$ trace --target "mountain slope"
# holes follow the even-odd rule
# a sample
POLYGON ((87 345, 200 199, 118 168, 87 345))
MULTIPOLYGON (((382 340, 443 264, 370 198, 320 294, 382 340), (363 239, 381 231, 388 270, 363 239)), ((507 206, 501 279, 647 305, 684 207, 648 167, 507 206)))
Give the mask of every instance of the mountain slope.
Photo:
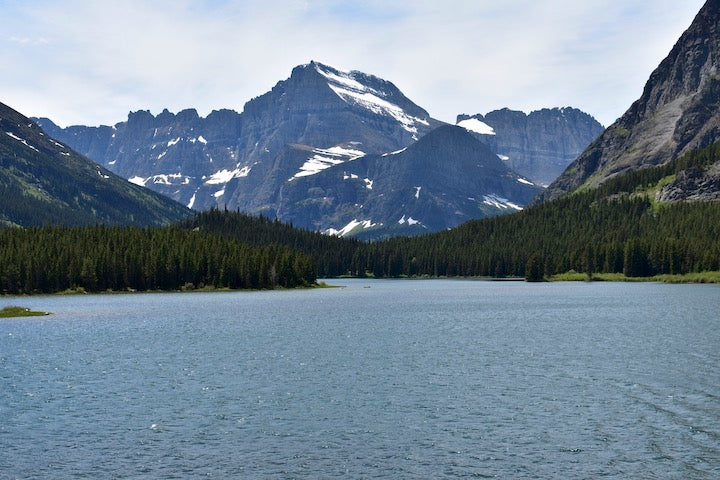
POLYGON ((268 213, 276 210, 275 198, 283 182, 295 175, 307 175, 361 154, 383 153, 405 147, 440 124, 407 98, 390 82, 356 71, 343 71, 315 62, 293 68, 290 77, 274 86, 271 91, 247 102, 241 114, 230 110, 215 111, 201 119, 195 110, 186 110, 174 115, 166 110, 157 116, 144 111, 131 113, 126 121, 111 127, 70 127, 62 130, 47 119, 38 119, 38 123, 52 136, 66 142, 118 174, 166 195, 192 208, 201 210, 220 205, 255 213, 268 213), (306 155, 280 161, 288 144, 301 144, 311 147, 306 155), (343 153, 330 157, 330 161, 317 160, 313 149, 343 153))
MULTIPOLYGON (((650 77, 641 96, 626 113, 605 131, 544 193, 540 200, 551 200, 582 187, 592 188, 621 173, 649 166, 664 164, 683 154, 709 145, 720 139, 720 1, 709 0, 702 8, 691 25, 683 34, 672 50, 650 77)), ((687 198, 693 195, 691 182, 685 186, 678 184, 675 199, 687 198)), ((714 177, 720 167, 711 167, 700 174, 714 177)))
POLYGON ((541 185, 548 185, 560 175, 570 163, 578 157, 588 145, 602 133, 603 126, 591 116, 577 109, 567 107, 561 108, 543 109, 526 114, 520 111, 514 111, 507 108, 490 112, 484 116, 479 114, 471 116, 459 115, 456 122, 460 125, 475 126, 478 138, 502 158, 510 168, 541 185))
MULTIPOLYGON (((510 170, 492 151, 463 128, 445 125, 432 131, 406 149, 383 155, 366 155, 332 167, 314 175, 294 178, 283 186, 277 214, 278 218, 291 219, 296 226, 346 235, 357 235, 361 238, 376 238, 403 234, 414 235, 447 229, 468 220, 518 211, 543 189, 510 170)), ((296 145, 288 148, 288 156, 304 151, 305 147, 296 145)))
POLYGON ((188 217, 190 211, 173 201, 156 193, 133 185, 50 138, 32 121, 5 105, 0 103, 0 223, 8 225, 30 225, 59 224, 72 225, 105 223, 110 224, 154 225, 172 222, 188 217))

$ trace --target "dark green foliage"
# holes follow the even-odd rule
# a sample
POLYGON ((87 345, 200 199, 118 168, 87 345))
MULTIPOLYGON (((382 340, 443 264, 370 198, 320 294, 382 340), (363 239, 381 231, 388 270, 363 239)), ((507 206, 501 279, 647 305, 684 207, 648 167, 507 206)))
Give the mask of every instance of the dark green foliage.
POLYGON ((19 228, 0 229, 0 292, 8 294, 29 293, 49 293, 79 288, 89 291, 124 290, 175 290, 208 287, 239 289, 256 289, 303 286, 314 283, 316 279, 311 258, 286 246, 272 245, 252 247, 224 237, 176 227, 159 228, 113 227, 96 226, 72 228, 65 227, 19 228))
POLYGON ((231 211, 213 209, 208 211, 197 213, 195 217, 182 223, 181 228, 196 229, 203 232, 220 234, 224 237, 253 246, 276 244, 296 249, 311 256, 318 276, 323 277, 333 277, 357 272, 356 264, 360 261, 361 256, 355 255, 362 250, 365 244, 356 240, 344 239, 294 227, 278 221, 231 211))
POLYGON ((664 178, 691 167, 702 169, 720 161, 720 143, 682 157, 666 165, 638 170, 608 181, 598 189, 582 192, 530 208, 513 215, 468 222, 453 230, 417 238, 395 238, 379 243, 364 245, 355 256, 352 269, 365 263, 365 269, 377 276, 419 275, 442 276, 526 276, 529 263, 535 264, 537 256, 546 276, 573 270, 591 275, 595 273, 625 273, 632 277, 667 273, 678 274, 718 269, 720 265, 720 202, 709 202, 653 204, 646 196, 633 193, 655 185, 664 178))
POLYGON ((540 282, 544 280, 544 271, 540 256, 537 254, 533 254, 529 259, 526 266, 525 280, 529 282, 540 282))
POLYGON ((453 230, 420 237, 402 237, 371 243, 326 236, 271 220, 228 211, 210 210, 175 227, 149 229, 112 227, 0 229, 0 293, 53 292, 75 287, 93 291, 134 289, 141 290, 196 288, 206 286, 237 288, 267 288, 310 284, 318 277, 345 275, 385 277, 418 276, 516 276, 535 280, 572 270, 588 273, 624 273, 630 277, 669 273, 678 274, 720 269, 720 202, 654 204, 644 195, 634 194, 689 165, 700 169, 720 159, 720 147, 712 146, 664 166, 650 168, 608 181, 599 189, 578 193, 507 216, 469 222, 453 230))

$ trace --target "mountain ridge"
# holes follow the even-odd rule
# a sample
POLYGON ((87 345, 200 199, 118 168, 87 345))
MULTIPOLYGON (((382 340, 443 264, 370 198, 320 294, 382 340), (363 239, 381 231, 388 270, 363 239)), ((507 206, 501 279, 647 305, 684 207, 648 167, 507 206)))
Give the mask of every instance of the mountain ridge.
POLYGON ((602 133, 603 127, 594 117, 573 107, 542 108, 526 114, 526 113, 505 108, 482 114, 469 115, 463 114, 457 116, 456 125, 474 119, 487 126, 476 133, 479 139, 486 144, 507 163, 510 168, 539 184, 547 186, 559 176, 571 162, 575 160, 591 142, 602 133))
POLYGON ((0 211, 0 220, 7 225, 18 225, 23 226, 57 224, 76 225, 99 224, 160 225, 182 220, 191 214, 186 208, 159 194, 133 185, 46 135, 34 122, 8 106, 0 103, 0 211))
MULTIPOLYGON (((349 218, 350 212, 361 213, 354 204, 365 205, 359 198, 367 198, 370 184, 357 191, 349 186, 342 171, 345 165, 363 165, 373 157, 373 166, 384 163, 374 157, 399 153, 446 123, 434 119, 422 108, 411 101, 392 82, 354 70, 342 70, 313 61, 293 68, 289 78, 280 81, 269 91, 248 101, 241 113, 230 110, 214 111, 202 119, 193 108, 173 114, 166 110, 155 116, 148 111, 130 112, 127 121, 112 126, 59 128, 46 118, 37 120, 50 134, 79 147, 108 168, 138 184, 149 187, 197 210, 226 206, 327 232, 346 232, 353 222, 388 225, 390 206, 375 206, 375 212, 384 212, 382 218, 349 218), (321 174, 340 183, 334 187, 324 184, 319 189, 335 191, 334 205, 324 207, 308 186, 316 183, 313 177, 321 174), (293 198, 299 208, 288 207, 288 198, 293 198), (304 188, 307 196, 297 194, 304 188)), ((527 183, 518 188, 517 181, 509 182, 514 186, 465 193, 448 204, 457 205, 461 218, 472 218, 507 212, 511 203, 522 208, 529 200, 524 192, 516 199, 515 194, 528 189, 538 189, 534 182, 523 176, 527 183), (463 205, 469 198, 482 199, 492 193, 497 199, 479 208, 463 205)), ((381 188, 387 189, 386 201, 404 180, 392 174, 386 181, 375 178, 384 167, 364 173, 362 177, 376 182, 373 188, 374 205, 382 201, 381 188)), ((446 198, 450 195, 450 182, 444 181, 446 198)), ((465 181, 463 174, 455 169, 458 183, 465 181)), ((444 229, 453 222, 432 222, 444 229)), ((452 161, 461 164, 463 159, 455 156, 452 161)), ((455 211, 444 213, 454 219, 455 211)), ((423 187, 429 192, 429 182, 423 187)))
MULTIPOLYGON (((580 187, 593 188, 612 177, 635 169, 664 164, 681 155, 709 145, 720 139, 720 1, 709 0, 701 9, 690 26, 681 36, 667 56, 651 74, 639 99, 634 102, 627 111, 578 157, 538 200, 545 201, 560 197, 580 187)), ((682 199, 683 195, 676 195, 675 199, 682 199)))

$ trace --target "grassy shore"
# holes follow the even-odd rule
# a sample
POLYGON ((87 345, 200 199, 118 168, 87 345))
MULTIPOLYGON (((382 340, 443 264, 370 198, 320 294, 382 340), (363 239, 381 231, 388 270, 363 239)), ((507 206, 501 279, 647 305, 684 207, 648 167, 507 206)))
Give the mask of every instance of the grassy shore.
POLYGON ((548 281, 601 281, 624 282, 651 282, 674 283, 720 283, 720 271, 715 271, 692 273, 677 275, 666 274, 647 277, 628 277, 619 273, 596 273, 590 277, 585 273, 581 273, 572 271, 561 274, 555 275, 548 277, 548 281))
POLYGON ((0 318, 20 317, 37 316, 43 316, 50 314, 46 312, 36 311, 32 311, 28 308, 16 306, 8 306, 0 309, 0 318))

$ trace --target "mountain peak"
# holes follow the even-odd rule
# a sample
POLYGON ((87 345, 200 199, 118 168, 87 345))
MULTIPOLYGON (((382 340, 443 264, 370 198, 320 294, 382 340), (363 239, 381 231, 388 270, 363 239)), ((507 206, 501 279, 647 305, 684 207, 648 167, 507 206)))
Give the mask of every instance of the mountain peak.
POLYGON ((639 99, 632 104, 625 114, 606 130, 549 188, 543 196, 544 200, 556 198, 581 186, 595 187, 612 177, 625 172, 649 166, 664 164, 687 152, 710 145, 720 139, 720 112, 717 107, 720 103, 720 0, 708 0, 667 56, 651 74, 639 99))

